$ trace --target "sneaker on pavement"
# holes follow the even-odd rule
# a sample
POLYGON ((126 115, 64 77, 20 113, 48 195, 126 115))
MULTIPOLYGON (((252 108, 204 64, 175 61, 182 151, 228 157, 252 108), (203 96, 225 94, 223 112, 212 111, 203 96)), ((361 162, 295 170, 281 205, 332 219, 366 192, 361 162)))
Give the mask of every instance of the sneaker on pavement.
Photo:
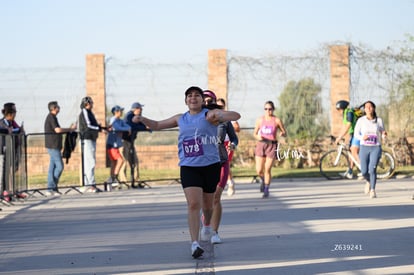
POLYGON ((50 196, 58 196, 62 195, 58 192, 52 190, 48 190, 45 192, 45 196, 49 197, 50 196))
POLYGON ((262 198, 268 198, 269 196, 269 191, 268 190, 264 190, 262 198))
POLYGON ((211 243, 214 244, 218 244, 222 243, 222 241, 219 235, 217 234, 219 233, 214 233, 211 238, 211 243))
POLYGON ((201 247, 197 241, 194 241, 191 246, 191 249, 192 257, 196 259, 200 257, 201 257, 204 252, 204 251, 201 247))
POLYGON ((235 191, 234 184, 235 183, 231 182, 228 184, 227 195, 230 196, 234 195, 235 191))
POLYGON ((94 193, 102 192, 103 191, 98 188, 94 186, 87 186, 87 189, 84 191, 94 193))
POLYGON ((376 194, 375 190, 371 190, 370 193, 370 198, 376 198, 377 197, 376 194))
POLYGON ((210 241, 212 235, 212 231, 211 226, 203 226, 201 230, 200 239, 202 241, 210 241))
POLYGON ((116 179, 113 179, 111 184, 113 188, 114 187, 118 187, 120 184, 120 180, 119 182, 118 178, 114 178, 116 179))
POLYGON ((367 180, 366 182, 364 190, 364 193, 367 194, 370 192, 370 184, 367 180))
POLYGON ((352 179, 353 177, 352 170, 349 170, 349 169, 343 173, 340 173, 340 175, 344 178, 352 179))

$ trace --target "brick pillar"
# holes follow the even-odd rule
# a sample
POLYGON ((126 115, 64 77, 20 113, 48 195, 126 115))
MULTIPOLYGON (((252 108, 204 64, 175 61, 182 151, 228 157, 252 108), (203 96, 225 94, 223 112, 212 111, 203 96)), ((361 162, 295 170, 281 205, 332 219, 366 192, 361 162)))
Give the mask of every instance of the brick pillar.
POLYGON ((224 98, 226 101, 226 106, 227 104, 228 85, 227 80, 227 49, 217 49, 213 50, 208 50, 208 89, 214 91, 218 98, 224 98))
MULTIPOLYGON (((86 94, 92 98, 94 102, 93 110, 92 110, 95 115, 97 120, 102 126, 106 125, 106 107, 105 84, 105 54, 90 54, 86 56, 86 94)), ((97 141, 96 156, 96 167, 99 168, 106 167, 106 134, 100 133, 97 141)))
POLYGON ((340 100, 345 100, 350 101, 350 79, 349 56, 349 45, 335 45, 330 47, 330 70, 331 88, 330 92, 331 106, 331 133, 337 136, 339 133, 342 126, 342 116, 338 112, 335 107, 336 102, 340 100))

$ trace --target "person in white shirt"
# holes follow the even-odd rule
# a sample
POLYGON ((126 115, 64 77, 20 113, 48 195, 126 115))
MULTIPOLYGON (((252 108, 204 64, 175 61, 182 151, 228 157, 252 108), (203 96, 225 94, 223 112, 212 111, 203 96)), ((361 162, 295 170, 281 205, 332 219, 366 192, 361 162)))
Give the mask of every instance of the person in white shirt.
POLYGON ((365 193, 370 195, 371 198, 376 198, 376 191, 375 191, 377 175, 376 170, 382 151, 381 145, 383 140, 387 134, 385 130, 383 120, 379 117, 377 115, 375 111, 376 105, 371 101, 364 102, 364 110, 366 115, 362 117, 357 121, 354 132, 355 137, 360 140, 360 150, 359 155, 361 163, 361 171, 362 175, 366 181, 365 189, 365 193))

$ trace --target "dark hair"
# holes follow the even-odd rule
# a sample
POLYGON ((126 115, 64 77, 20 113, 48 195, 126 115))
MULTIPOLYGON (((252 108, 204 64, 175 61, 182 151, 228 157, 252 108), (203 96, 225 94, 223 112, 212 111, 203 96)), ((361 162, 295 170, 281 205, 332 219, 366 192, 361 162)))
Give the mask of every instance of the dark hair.
POLYGON ((57 106, 58 108, 58 102, 56 101, 52 101, 48 103, 48 109, 49 111, 53 111, 57 106))
POLYGON ((91 97, 87 96, 83 98, 82 99, 80 107, 81 109, 85 107, 86 107, 87 104, 91 104, 93 101, 91 97))
POLYGON ((224 109, 224 106, 221 106, 215 103, 210 103, 206 105, 203 105, 203 107, 209 109, 209 110, 218 109, 224 109))
POLYGON ((226 103, 225 99, 222 98, 218 98, 216 102, 222 102, 225 107, 226 103))
POLYGON ((275 106, 273 102, 271 101, 266 101, 264 105, 268 104, 271 105, 272 109, 275 110, 275 106))
POLYGON ((364 113, 365 111, 365 106, 368 102, 369 103, 373 106, 374 109, 373 114, 373 118, 376 119, 377 117, 376 110, 376 106, 374 102, 373 104, 373 102, 369 100, 365 102, 361 105, 364 107, 364 113))

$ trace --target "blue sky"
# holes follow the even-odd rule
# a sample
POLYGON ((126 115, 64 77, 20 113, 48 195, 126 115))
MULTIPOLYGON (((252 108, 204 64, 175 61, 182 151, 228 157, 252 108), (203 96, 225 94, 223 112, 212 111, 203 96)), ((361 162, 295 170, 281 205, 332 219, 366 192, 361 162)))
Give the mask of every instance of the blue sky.
MULTIPOLYGON (((66 127, 75 120, 79 110, 79 101, 85 94, 84 68, 86 54, 104 53, 107 61, 120 63, 135 60, 147 60, 156 64, 195 64, 205 66, 209 49, 228 49, 231 56, 301 55, 327 44, 346 43, 365 46, 375 49, 384 49, 406 39, 406 34, 414 35, 414 0, 288 0, 282 1, 270 0, 102 0, 0 0, 0 103, 12 101, 19 107, 18 121, 25 121, 27 132, 41 132, 46 111, 47 101, 58 100, 63 107, 59 117, 62 126, 66 127)), ((177 77, 173 74, 168 78, 176 78, 164 85, 163 75, 158 72, 153 78, 139 80, 148 82, 150 86, 127 86, 136 76, 126 79, 120 78, 108 83, 107 105, 118 104, 128 108, 132 101, 142 101, 146 106, 145 114, 152 118, 163 118, 184 111, 182 97, 175 97, 191 84, 207 86, 207 75, 189 77, 186 73, 177 77)), ((243 110, 241 122, 242 127, 252 127, 257 116, 261 114, 263 102, 269 99, 275 100, 281 90, 273 91, 266 87, 258 92, 254 86, 255 93, 247 99, 246 92, 237 91, 229 101, 230 109, 243 110)), ((324 88, 325 95, 329 88, 327 83, 324 88)), ((198 67, 189 73, 198 73, 198 67)))
POLYGON ((323 0, 288 0, 284 1, 268 0, 213 0, 207 1, 185 0, 59 0, 1 0, 0 5, 0 31, 1 35, 0 52, 1 67, 84 66, 85 55, 91 53, 101 53, 123 59, 144 58, 159 60, 178 60, 188 62, 206 58, 208 49, 225 48, 238 53, 254 55, 269 52, 300 52, 315 48, 322 44, 338 42, 351 42, 355 44, 362 44, 379 49, 392 46, 395 41, 404 40, 407 33, 414 34, 414 0, 349 0, 345 1, 323 0))

